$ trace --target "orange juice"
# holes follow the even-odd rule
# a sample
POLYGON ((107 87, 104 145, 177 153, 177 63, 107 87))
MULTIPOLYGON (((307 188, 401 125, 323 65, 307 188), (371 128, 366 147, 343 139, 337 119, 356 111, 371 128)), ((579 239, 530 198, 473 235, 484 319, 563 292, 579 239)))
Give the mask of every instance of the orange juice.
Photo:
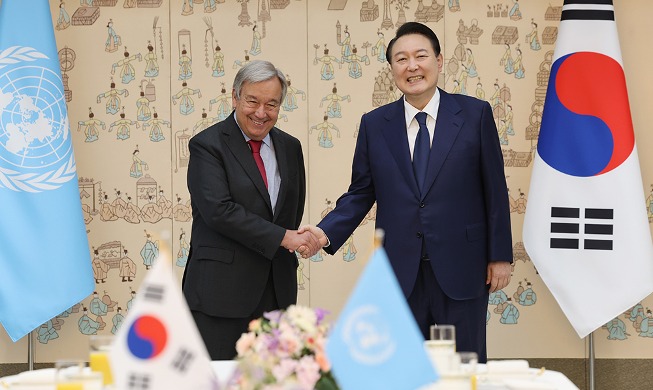
POLYGON ((103 375, 103 384, 106 385, 113 384, 113 380, 109 362, 108 353, 106 350, 102 350, 98 351, 92 351, 90 354, 90 367, 92 371, 101 372, 103 375))
POLYGON ((84 390, 84 386, 82 383, 76 382, 72 382, 74 383, 58 383, 56 386, 56 390, 84 390))

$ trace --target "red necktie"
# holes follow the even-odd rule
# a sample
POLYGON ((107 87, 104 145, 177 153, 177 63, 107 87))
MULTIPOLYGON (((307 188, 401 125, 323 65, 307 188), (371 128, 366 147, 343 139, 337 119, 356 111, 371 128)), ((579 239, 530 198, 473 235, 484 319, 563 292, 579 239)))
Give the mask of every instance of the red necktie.
POLYGON ((260 154, 260 152, 262 141, 250 140, 248 143, 252 152, 254 159, 262 177, 267 189, 268 185, 267 177, 264 164, 260 154))

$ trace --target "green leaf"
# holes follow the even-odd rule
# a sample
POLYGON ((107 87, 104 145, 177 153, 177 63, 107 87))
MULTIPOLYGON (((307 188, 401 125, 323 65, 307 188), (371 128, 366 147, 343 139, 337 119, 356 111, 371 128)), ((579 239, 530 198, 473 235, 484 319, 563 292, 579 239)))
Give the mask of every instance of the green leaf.
POLYGON ((315 390, 340 390, 340 389, 331 373, 329 372, 330 373, 323 374, 316 384, 315 386, 315 390))

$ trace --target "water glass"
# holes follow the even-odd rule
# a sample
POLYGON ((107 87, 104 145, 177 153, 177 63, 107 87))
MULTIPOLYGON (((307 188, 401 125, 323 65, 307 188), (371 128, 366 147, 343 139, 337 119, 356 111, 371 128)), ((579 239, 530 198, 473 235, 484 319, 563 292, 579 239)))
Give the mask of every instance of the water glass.
POLYGON ((446 341, 453 344, 455 349, 455 325, 432 325, 430 328, 430 339, 435 340, 446 341))
POLYGON ((56 390, 102 390, 102 378, 101 374, 90 371, 86 366, 86 362, 81 360, 57 360, 55 363, 55 376, 56 390))
POLYGON ((430 333, 431 339, 425 341, 425 346, 432 363, 440 374, 451 371, 456 347, 455 346, 455 326, 451 325, 432 325, 430 328, 430 333))
POLYGON ((85 366, 85 362, 80 360, 57 360, 55 363, 55 381, 57 390, 83 390, 83 383, 80 378, 82 377, 85 366))
POLYGON ((472 376, 476 374, 478 365, 478 356, 476 352, 462 351, 464 352, 457 352, 457 362, 459 363, 458 372, 466 376, 472 376))

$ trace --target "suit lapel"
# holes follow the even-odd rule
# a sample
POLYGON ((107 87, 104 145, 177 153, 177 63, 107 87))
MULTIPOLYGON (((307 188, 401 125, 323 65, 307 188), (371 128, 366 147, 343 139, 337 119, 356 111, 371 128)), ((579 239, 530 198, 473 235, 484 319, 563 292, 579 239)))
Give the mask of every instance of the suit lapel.
POLYGON ((389 105, 384 117, 387 121, 381 130, 390 151, 399 169, 407 183, 416 196, 419 198, 419 189, 415 177, 410 156, 405 119, 404 107, 404 103, 403 99, 398 99, 397 101, 389 105))
POLYGON ((236 122, 235 117, 235 113, 233 113, 225 120, 229 125, 224 128, 224 137, 228 140, 227 144, 236 159, 243 168, 261 196, 269 207, 270 213, 272 209, 270 198, 267 189, 252 155, 251 151, 244 138, 241 131, 236 122))
POLYGON ((425 191, 425 195, 434 182, 458 134, 462 127, 464 120, 457 115, 461 110, 461 108, 451 95, 440 89, 440 101, 432 145, 429 160, 429 164, 424 185, 425 191))
POLYGON ((276 161, 280 177, 279 193, 278 193, 274 216, 273 217, 273 223, 277 218, 282 207, 281 206, 284 202, 287 191, 288 185, 294 184, 288 182, 288 175, 289 169, 287 156, 288 156, 287 146, 283 138, 279 134, 279 130, 275 127, 270 132, 270 136, 274 145, 276 161))

